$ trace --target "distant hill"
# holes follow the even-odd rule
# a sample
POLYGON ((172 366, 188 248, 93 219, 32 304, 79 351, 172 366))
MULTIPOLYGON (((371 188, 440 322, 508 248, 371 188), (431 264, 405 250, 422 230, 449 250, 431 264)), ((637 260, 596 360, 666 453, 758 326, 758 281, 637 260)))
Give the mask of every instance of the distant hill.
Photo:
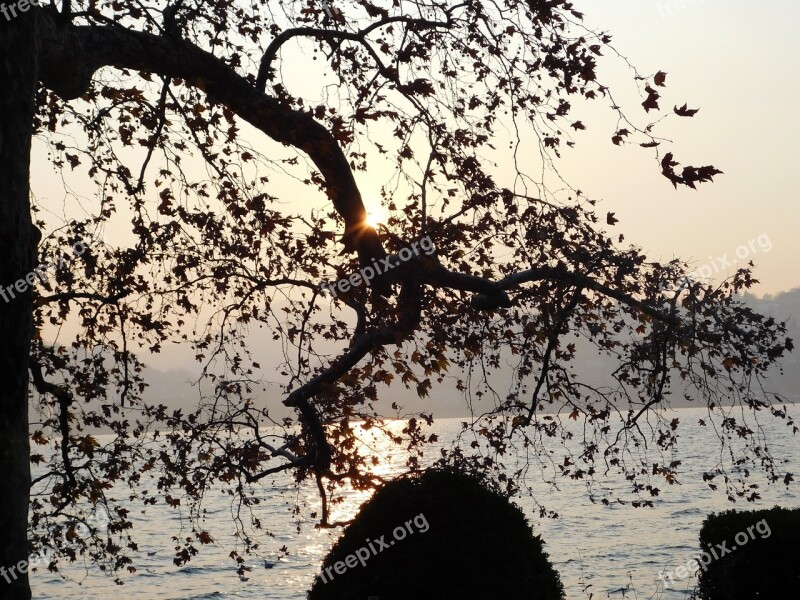
MULTIPOLYGON (((149 367, 144 375, 149 385, 144 396, 150 402, 166 404, 170 409, 194 407, 199 396, 198 388, 188 383, 197 379, 197 375, 187 370, 160 371, 149 367)), ((464 402, 457 391, 441 386, 435 389, 431 398, 420 400, 415 392, 396 386, 379 394, 382 399, 381 406, 388 407, 394 401, 406 408, 403 412, 420 411, 432 412, 439 417, 463 417, 466 413, 464 402)), ((788 321, 789 335, 795 342, 795 346, 800 345, 800 287, 777 295, 760 298, 749 294, 744 297, 746 303, 762 313, 782 321, 788 321)), ((597 353, 595 349, 585 342, 578 341, 579 349, 575 371, 592 385, 610 385, 609 374, 615 367, 614 359, 597 353)), ((783 361, 783 369, 772 373, 765 387, 766 391, 778 393, 795 402, 800 402, 800 351, 796 349, 783 361)), ((281 404, 283 398, 277 385, 264 384, 268 391, 256 391, 255 398, 258 406, 267 406, 276 419, 292 413, 281 404)), ((510 371, 494 378, 493 384, 500 386, 510 380, 510 371)), ((674 396, 672 402, 675 407, 697 406, 674 396)), ((204 384, 204 392, 208 395, 208 384, 204 384)), ((393 412, 389 410, 386 416, 393 416, 393 412)))
POLYGON ((787 321, 789 337, 794 341, 795 349, 782 363, 782 372, 778 371, 770 378, 768 390, 780 393, 795 402, 800 402, 800 351, 797 347, 800 343, 800 287, 789 291, 783 292, 774 296, 768 295, 760 299, 749 294, 745 296, 745 301, 755 309, 762 313, 775 318, 780 321, 787 321))
MULTIPOLYGON (((399 417, 412 412, 422 411, 432 413, 437 417, 465 417, 468 412, 460 393, 453 388, 442 385, 435 388, 429 398, 419 399, 414 391, 401 386, 379 389, 379 409, 386 418, 399 417), (398 412, 389 408, 394 401, 403 408, 398 412)), ((188 411, 196 408, 201 393, 196 383, 201 367, 187 367, 184 361, 183 368, 160 370, 151 366, 145 369, 144 378, 148 385, 144 393, 145 400, 151 404, 165 404, 171 412, 177 409, 188 411)), ((744 297, 745 302, 762 313, 788 323, 788 331, 796 346, 800 344, 800 287, 777 295, 760 298, 749 294, 744 297)), ((587 383, 594 386, 616 385, 609 375, 617 366, 613 358, 601 354, 585 339, 575 339, 578 350, 574 371, 587 383)), ((796 348, 783 362, 782 368, 771 374, 765 385, 766 391, 780 394, 793 402, 800 402, 800 352, 796 348)), ((256 406, 268 408, 272 418, 279 420, 293 413, 281 404, 284 396, 276 383, 265 382, 260 386, 254 386, 253 397, 256 406)), ((511 381, 510 368, 491 377, 491 384, 499 391, 511 381)), ((273 350, 264 340, 255 339, 252 348, 254 356, 269 356, 273 350)), ((671 402, 674 407, 698 406, 681 398, 679 393, 674 393, 671 402)), ((206 398, 213 397, 213 385, 205 381, 202 390, 206 398)), ((156 356, 144 361, 152 364, 170 363, 164 357, 156 356)), ((478 414, 487 408, 485 404, 476 403, 473 407, 478 414)), ((109 398, 113 403, 119 399, 109 398)))

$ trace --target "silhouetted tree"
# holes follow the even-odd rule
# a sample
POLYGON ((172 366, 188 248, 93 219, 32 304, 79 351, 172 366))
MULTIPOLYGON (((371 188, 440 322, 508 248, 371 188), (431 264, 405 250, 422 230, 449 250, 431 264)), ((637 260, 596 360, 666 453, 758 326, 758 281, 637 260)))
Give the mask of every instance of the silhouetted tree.
MULTIPOLYGON (((611 143, 643 145, 672 184, 693 187, 720 172, 710 166, 680 168, 651 124, 626 118, 597 72, 597 56, 615 53, 608 34, 586 30, 580 14, 566 1, 335 1, 334 18, 315 0, 242 4, 226 0, 65 2, 31 7, 0 23, 0 173, 3 288, 24 280, 38 260, 126 219, 135 241, 128 246, 96 243, 55 270, 51 284, 21 285, 9 302, 0 303, 2 400, 0 476, 7 485, 0 512, 0 562, 9 566, 27 557, 26 526, 36 548, 43 527, 60 518, 79 522, 112 484, 137 486, 141 502, 189 506, 195 528, 174 559, 182 564, 212 539, 197 518, 205 491, 217 482, 230 483, 243 509, 236 526, 241 533, 257 499, 258 484, 280 470, 317 482, 323 525, 339 486, 371 487, 380 481, 373 468, 380 460, 355 443, 354 424, 358 419, 409 449, 409 468, 418 468, 431 416, 411 417, 401 434, 384 427, 375 406, 380 386, 396 379, 425 396, 449 375, 466 397, 483 396, 488 408, 468 425, 476 435, 441 458, 491 476, 512 449, 535 457, 548 439, 565 445, 562 459, 551 458, 565 477, 592 478, 596 460, 629 476, 638 504, 658 493, 658 480, 674 481, 678 463, 644 453, 641 443, 652 436, 662 450, 675 445, 678 423, 659 416, 675 379, 712 410, 728 402, 789 419, 758 387, 766 370, 790 348, 783 325, 747 309, 737 297, 754 282, 746 268, 718 288, 698 282, 682 285, 686 264, 655 262, 604 233, 590 198, 560 182, 552 163, 586 126, 572 114, 577 100, 606 101, 621 120, 611 143), (156 352, 173 341, 191 345, 213 389, 193 411, 144 404, 141 351, 156 352), (28 200, 31 135, 47 144, 52 165, 95 186, 91 199, 67 198, 86 212, 57 225, 28 200), (268 410, 254 403, 261 365, 249 355, 244 334, 255 325, 266 330, 283 352, 273 367, 297 418, 282 420, 276 436, 268 410), (395 169, 381 199, 391 216, 380 234, 368 225, 356 175, 382 163, 395 169), (579 335, 616 360, 613 387, 592 387, 570 369, 579 335), (325 296, 318 285, 374 264, 397 265, 369 285, 325 296), (282 171, 304 183, 308 196, 300 207, 270 185, 282 171), (511 130, 510 175, 494 167, 495 142, 511 130), (516 363, 508 389, 495 393, 490 378, 511 357, 516 363), (27 407, 29 373, 38 416, 29 453, 27 407), (428 235, 437 251, 412 255, 405 248, 428 235), (563 412, 585 424, 577 440, 557 416, 563 412), (48 334, 65 322, 79 331, 68 341, 48 334), (318 64, 321 81, 288 76, 318 64), (101 445, 91 433, 98 428, 113 431, 113 442, 101 445), (28 525, 30 459, 44 471, 32 484, 28 525), (55 454, 36 449, 52 442, 55 454)), ((127 508, 110 505, 110 532, 64 552, 70 560, 82 553, 116 571, 130 567, 127 508)), ((754 460, 779 479, 762 438, 741 416, 720 416, 720 440, 741 436, 749 448, 730 457, 744 477, 754 460)), ((632 71, 647 113, 657 114, 665 73, 644 77, 632 71)), ((730 494, 756 493, 720 463, 706 477, 722 473, 730 494)), ((29 598, 26 574, 9 586, 0 580, 3 598, 29 598)), ((515 470, 506 481, 512 492, 520 481, 515 470)), ((256 537, 241 535, 249 552, 256 537)))

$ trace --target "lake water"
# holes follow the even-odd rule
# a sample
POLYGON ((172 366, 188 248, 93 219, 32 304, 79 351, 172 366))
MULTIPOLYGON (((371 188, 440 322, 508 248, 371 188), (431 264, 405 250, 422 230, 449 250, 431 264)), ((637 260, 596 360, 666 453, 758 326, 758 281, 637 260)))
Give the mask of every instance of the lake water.
MULTIPOLYGON (((677 456, 682 462, 679 485, 664 485, 653 510, 590 502, 583 483, 563 480, 556 491, 532 474, 529 482, 539 500, 560 514, 559 520, 540 519, 532 497, 521 497, 516 500, 529 516, 535 531, 547 542, 545 547, 561 577, 569 600, 594 598, 687 599, 694 587, 694 578, 682 579, 680 589, 661 590, 656 578, 659 570, 674 570, 697 554, 700 525, 708 513, 734 507, 743 510, 775 506, 800 507, 800 497, 796 484, 788 489, 783 485, 761 486, 762 501, 729 503, 723 491, 711 492, 702 481, 702 472, 714 467, 720 448, 710 429, 697 426, 697 419, 708 416, 704 409, 682 409, 674 412, 681 419, 682 437, 677 456)), ((235 546, 234 538, 222 535, 231 531, 231 499, 220 490, 207 494, 207 528, 214 535, 215 543, 202 548, 201 553, 183 568, 172 564, 172 535, 190 535, 191 529, 176 511, 163 506, 131 507, 140 554, 135 559, 136 573, 124 576, 125 585, 119 586, 96 567, 73 566, 62 569, 68 580, 40 569, 30 576, 34 598, 66 600, 120 598, 174 600, 229 598, 287 600, 304 598, 323 558, 341 530, 316 530, 310 522, 297 523, 291 512, 296 497, 315 510, 319 503, 311 487, 297 492, 289 480, 276 479, 273 487, 265 488, 256 514, 275 537, 265 537, 260 556, 273 558, 285 544, 292 553, 267 571, 262 559, 252 558, 247 581, 241 581, 228 555, 235 546)), ((800 445, 785 426, 776 426, 766 417, 772 455, 789 460, 784 469, 797 474, 800 463, 800 445)), ((335 518, 349 518, 368 496, 350 492, 345 503, 336 508, 335 518)), ((441 419, 434 424, 443 444, 459 430, 461 419, 441 419)), ((384 454, 397 465, 403 462, 402 451, 396 450, 384 454)), ((753 479, 761 485, 763 476, 753 479)))

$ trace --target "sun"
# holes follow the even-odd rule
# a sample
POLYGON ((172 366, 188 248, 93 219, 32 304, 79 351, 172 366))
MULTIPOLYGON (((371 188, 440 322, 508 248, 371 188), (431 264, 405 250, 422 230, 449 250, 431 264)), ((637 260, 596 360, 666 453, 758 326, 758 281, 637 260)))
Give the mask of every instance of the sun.
POLYGON ((366 207, 367 217, 365 223, 374 229, 377 229, 379 225, 385 224, 388 219, 389 215, 388 211, 380 204, 371 204, 366 207))

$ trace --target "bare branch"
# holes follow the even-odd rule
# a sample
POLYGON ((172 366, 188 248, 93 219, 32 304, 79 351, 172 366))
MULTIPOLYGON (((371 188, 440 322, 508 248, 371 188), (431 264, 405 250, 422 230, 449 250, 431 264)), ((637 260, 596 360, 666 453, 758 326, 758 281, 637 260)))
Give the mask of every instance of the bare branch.
POLYGON ((30 371, 32 375, 32 380, 38 392, 43 395, 50 394, 55 397, 59 405, 59 428, 61 435, 61 453, 64 466, 64 474, 65 484, 62 490, 62 495, 66 496, 70 489, 74 489, 77 485, 69 453, 69 408, 74 399, 70 390, 63 386, 56 385, 44 379, 42 366, 31 356, 30 363, 30 371))
POLYGON ((267 81, 272 79, 274 72, 271 65, 278 51, 283 44, 294 37, 310 37, 328 40, 351 40, 366 44, 366 35, 373 31, 388 24, 401 22, 416 28, 449 28, 452 23, 433 21, 403 16, 385 17, 360 31, 354 32, 308 27, 299 27, 286 30, 274 38, 267 48, 261 61, 256 81, 256 88, 261 91, 265 90, 267 81))

